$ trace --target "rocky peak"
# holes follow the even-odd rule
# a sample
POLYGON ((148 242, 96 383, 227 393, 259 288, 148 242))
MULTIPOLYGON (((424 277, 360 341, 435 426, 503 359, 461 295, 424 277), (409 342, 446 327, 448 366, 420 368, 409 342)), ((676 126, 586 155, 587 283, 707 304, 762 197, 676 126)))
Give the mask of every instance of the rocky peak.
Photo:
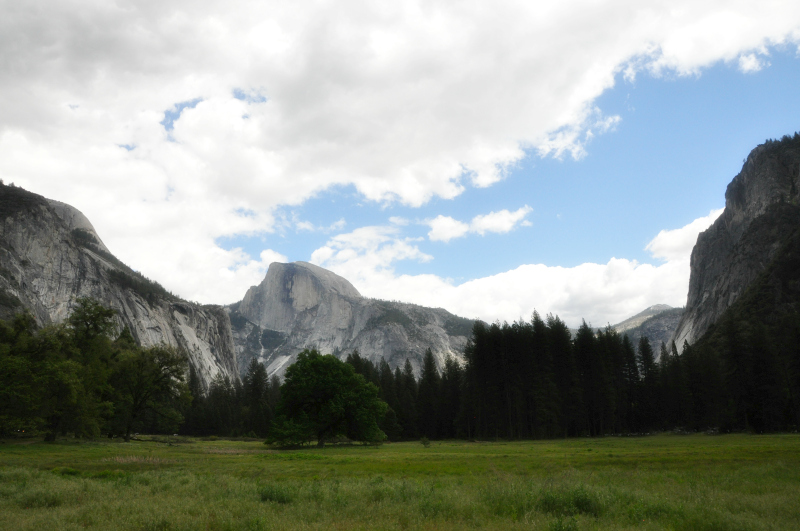
POLYGON ((269 373, 280 375, 303 348, 317 348, 322 352, 344 356, 355 350, 375 364, 385 359, 392 368, 403 365, 408 358, 416 372, 420 369, 426 348, 431 348, 440 368, 448 355, 461 359, 473 321, 455 316, 444 310, 365 298, 345 279, 329 271, 305 262, 271 264, 263 283, 250 288, 242 301, 228 307, 241 370, 254 356, 267 366, 269 373))
POLYGON ((106 253, 110 252, 97 233, 88 218, 81 212, 73 206, 51 199, 46 199, 52 209, 56 214, 64 223, 69 231, 83 233, 88 240, 93 241, 94 245, 106 253))
POLYGON ((238 308, 240 313, 260 327, 286 333, 290 332, 299 314, 317 307, 324 301, 340 297, 352 299, 360 299, 362 295, 347 280, 327 270, 307 262, 281 263, 271 263, 262 284, 249 288, 238 308))

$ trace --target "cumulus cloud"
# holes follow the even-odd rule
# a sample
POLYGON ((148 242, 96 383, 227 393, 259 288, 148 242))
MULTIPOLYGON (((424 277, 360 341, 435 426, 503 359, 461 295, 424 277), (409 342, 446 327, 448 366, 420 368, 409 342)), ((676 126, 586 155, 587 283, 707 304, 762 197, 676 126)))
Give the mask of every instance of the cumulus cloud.
POLYGON ((653 2, 571 0, 549 4, 502 1, 487 3, 374 2, 359 0, 335 2, 211 0, 158 2, 89 2, 80 0, 5 3, 0 11, 0 178, 76 206, 91 218, 109 246, 130 264, 183 296, 220 302, 219 293, 240 293, 240 283, 258 282, 254 272, 220 276, 220 267, 235 273, 243 257, 215 244, 223 236, 264 234, 275 229, 275 209, 299 204, 335 185, 352 185, 367 200, 420 206, 435 197, 452 200, 470 186, 489 187, 527 154, 582 157, 592 136, 612 129, 618 118, 606 115, 594 103, 623 70, 630 78, 638 72, 692 74, 720 60, 735 61, 747 72, 771 45, 800 42, 800 4, 792 1, 750 2, 672 0, 653 2))
POLYGON ((698 234, 707 228, 721 214, 719 209, 678 229, 660 232, 646 247, 655 257, 666 261, 658 266, 621 258, 613 258, 604 264, 586 263, 571 268, 546 266, 542 264, 524 264, 512 270, 458 284, 435 275, 397 275, 392 266, 394 260, 428 258, 407 240, 395 240, 396 233, 386 228, 370 228, 381 237, 366 238, 355 233, 339 236, 332 242, 314 253, 313 262, 347 277, 363 295, 385 299, 397 299, 435 307, 443 307, 459 315, 488 321, 528 319, 534 311, 557 314, 571 326, 578 326, 583 318, 595 326, 617 323, 654 304, 684 305, 688 288, 690 254, 698 234), (366 239, 374 243, 350 245, 349 241, 360 242, 366 239), (398 245, 403 252, 393 251, 398 245))
POLYGON ((471 232, 483 235, 489 232, 496 233, 508 233, 517 226, 531 226, 530 222, 524 219, 532 210, 529 206, 525 206, 513 212, 506 209, 500 211, 474 217, 469 224, 456 220, 451 217, 440 215, 426 223, 432 228, 428 233, 429 239, 433 241, 442 241, 446 242, 452 239, 461 237, 471 232))

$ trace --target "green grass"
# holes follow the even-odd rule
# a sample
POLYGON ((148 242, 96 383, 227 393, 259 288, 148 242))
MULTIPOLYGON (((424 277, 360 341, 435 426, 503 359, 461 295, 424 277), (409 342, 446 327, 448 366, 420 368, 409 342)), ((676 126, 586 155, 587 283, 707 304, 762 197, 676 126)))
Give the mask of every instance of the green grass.
POLYGON ((388 444, 378 447, 335 447, 287 451, 272 450, 258 441, 245 441, 166 438, 128 443, 112 441, 80 442, 65 440, 50 444, 27 440, 0 443, 0 529, 258 530, 263 529, 522 529, 569 530, 632 529, 720 530, 797 529, 800 514, 800 435, 672 436, 635 437, 523 442, 434 442, 427 448, 417 442, 388 444))

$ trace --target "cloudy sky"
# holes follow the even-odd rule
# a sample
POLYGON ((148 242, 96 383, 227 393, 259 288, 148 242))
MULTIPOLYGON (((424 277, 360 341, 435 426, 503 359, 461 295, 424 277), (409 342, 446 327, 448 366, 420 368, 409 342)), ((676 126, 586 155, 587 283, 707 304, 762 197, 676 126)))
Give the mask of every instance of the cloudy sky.
POLYGON ((337 1, 0 1, 0 179, 76 206, 88 216, 109 248, 122 260, 188 300, 229 304, 262 279, 270 262, 307 260, 346 276, 364 295, 443 307, 462 316, 507 320, 554 312, 574 326, 583 318, 597 326, 617 322, 653 304, 684 305, 688 283, 688 258, 696 237, 722 211, 725 189, 754 145, 800 129, 800 3, 793 1, 628 1, 494 2, 337 1))

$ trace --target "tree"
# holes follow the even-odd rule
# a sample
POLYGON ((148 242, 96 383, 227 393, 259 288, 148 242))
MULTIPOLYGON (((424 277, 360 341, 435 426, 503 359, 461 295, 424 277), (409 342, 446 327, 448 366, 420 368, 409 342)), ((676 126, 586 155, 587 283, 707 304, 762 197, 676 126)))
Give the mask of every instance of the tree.
POLYGON ((418 388, 418 396, 417 405, 419 413, 419 430, 421 434, 429 438, 438 438, 438 421, 437 414, 440 404, 439 396, 440 392, 440 376, 437 369, 434 357, 430 348, 428 348, 425 353, 418 388))
POLYGON ((124 435, 125 441, 129 441, 132 431, 140 426, 148 413, 155 415, 161 423, 175 428, 182 422, 183 418, 179 411, 181 402, 191 400, 185 380, 188 363, 187 356, 175 348, 165 345, 160 345, 145 349, 137 347, 119 352, 111 380, 114 387, 114 417, 111 423, 124 435))
POLYGON ((458 434, 458 423, 461 413, 461 398, 462 392, 463 370, 459 364, 452 356, 448 355, 446 358, 441 380, 441 397, 439 413, 440 435, 443 438, 455 438, 458 434))
POLYGON ((272 419, 272 410, 269 404, 270 381, 265 366, 254 357, 250 363, 242 382, 244 411, 243 416, 243 431, 247 434, 251 433, 264 438, 268 432, 269 425, 272 419))
POLYGON ((41 417, 41 404, 44 392, 42 379, 44 370, 47 366, 41 356, 34 356, 39 350, 35 333, 35 321, 31 313, 19 313, 9 322, 0 322, 0 436, 6 436, 17 431, 28 432, 43 425, 45 420, 41 417))
POLYGON ((270 430, 269 442, 285 445, 302 444, 315 439, 321 448, 326 438, 345 434, 350 439, 378 443, 387 437, 378 426, 378 422, 386 412, 388 406, 379 397, 378 388, 355 372, 352 366, 330 355, 321 355, 318 351, 306 349, 298 355, 296 362, 287 368, 278 407, 278 415, 270 430))
POLYGON ((639 415, 640 414, 639 428, 648 430, 657 426, 659 419, 659 407, 658 402, 659 398, 658 385, 659 374, 653 351, 648 338, 645 336, 641 336, 639 342, 638 347, 637 362, 641 379, 639 415))

